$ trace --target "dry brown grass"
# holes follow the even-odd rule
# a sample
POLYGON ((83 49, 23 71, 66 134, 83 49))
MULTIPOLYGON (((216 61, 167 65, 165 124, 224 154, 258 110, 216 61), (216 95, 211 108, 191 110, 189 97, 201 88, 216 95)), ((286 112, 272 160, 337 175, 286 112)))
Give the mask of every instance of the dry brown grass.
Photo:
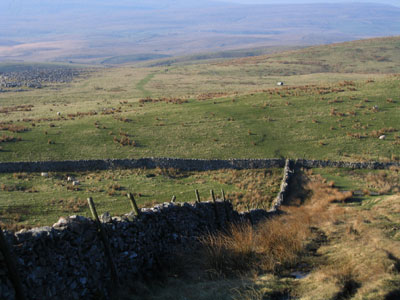
POLYGON ((244 211, 249 208, 262 208, 268 210, 275 196, 279 190, 280 178, 274 176, 273 172, 267 170, 256 175, 250 170, 246 171, 246 170, 239 171, 235 170, 227 170, 226 173, 230 175, 228 176, 217 179, 222 184, 234 185, 241 190, 248 191, 246 192, 232 192, 229 194, 229 198, 235 208, 239 211, 244 211), (269 193, 265 190, 271 191, 269 193))
POLYGON ((392 127, 388 127, 390 128, 383 128, 379 130, 374 130, 370 132, 369 136, 374 137, 378 137, 384 134, 393 132, 397 132, 398 130, 392 127))
POLYGON ((0 113, 2 113, 7 114, 12 112, 31 111, 34 106, 32 105, 16 105, 18 106, 1 107, 0 109, 0 113))
POLYGON ((15 142, 23 140, 21 139, 23 138, 12 136, 8 136, 3 134, 0 138, 0 143, 7 142, 15 142))
POLYGON ((140 98, 139 103, 143 104, 146 103, 157 103, 162 102, 176 104, 181 104, 188 103, 188 101, 187 99, 171 97, 171 98, 164 97, 156 98, 147 97, 142 99, 141 100, 140 98))
POLYGON ((255 228, 248 223, 232 225, 226 232, 222 232, 215 234, 210 234, 202 238, 201 241, 204 247, 204 255, 207 265, 212 272, 222 276, 243 275, 252 273, 267 272, 278 272, 283 268, 293 265, 298 261, 299 253, 302 251, 305 238, 308 234, 308 225, 292 217, 280 217, 266 221, 255 228))
POLYGON ((24 132, 29 130, 30 129, 22 125, 8 124, 4 123, 0 123, 0 130, 9 131, 15 133, 19 133, 24 132))
POLYGON ((400 169, 395 167, 388 171, 384 170, 380 170, 373 172, 369 172, 366 174, 361 174, 355 175, 355 179, 363 181, 366 185, 367 189, 365 190, 371 191, 369 190, 375 191, 382 195, 387 194, 394 193, 398 193, 400 190, 400 179, 399 175, 400 169))
POLYGON ((72 198, 64 199, 54 199, 49 203, 53 206, 56 206, 60 208, 60 210, 65 211, 63 212, 69 213, 73 212, 75 213, 79 212, 83 210, 87 207, 87 202, 83 199, 75 197, 70 197, 72 198))
POLYGON ((283 208, 284 214, 267 220, 254 227, 249 224, 240 224, 232 225, 227 231, 207 235, 201 239, 204 249, 204 256, 210 270, 220 275, 227 276, 231 275, 269 272, 278 273, 295 265, 300 261, 306 245, 313 235, 310 229, 329 223, 336 222, 344 213, 344 209, 331 204, 337 202, 343 203, 352 196, 351 192, 343 193, 336 189, 333 182, 324 182, 321 177, 315 176, 307 181, 305 187, 312 192, 311 195, 304 205, 300 206, 295 204, 283 208))
MULTIPOLYGON (((26 225, 15 223, 16 222, 8 223, 4 223, 0 221, 0 226, 2 230, 7 230, 15 232, 21 231, 20 230, 28 227, 24 226, 26 225)), ((16 221, 21 219, 19 214, 15 216, 14 215, 11 219, 16 221)))
POLYGON ((190 176, 191 172, 183 172, 178 169, 172 168, 159 168, 159 167, 155 169, 154 172, 156 175, 160 175, 173 179, 184 178, 190 176))
MULTIPOLYGON (((307 186, 312 189, 313 193, 305 207, 311 216, 311 225, 316 226, 326 234, 328 243, 321 246, 318 250, 318 255, 322 258, 319 264, 306 279, 302 280, 298 293, 301 299, 355 299, 395 299, 386 297, 397 290, 400 282, 400 253, 398 245, 398 235, 396 238, 396 225, 399 221, 398 214, 400 210, 399 199, 397 195, 375 200, 374 209, 357 209, 351 206, 331 204, 335 202, 345 202, 351 193, 343 193, 323 182, 319 176, 311 176, 307 186)), ((382 186, 387 192, 390 185, 387 178, 392 178, 388 173, 378 171, 367 175, 370 179, 371 184, 382 186)), ((393 179, 398 181, 398 174, 393 173, 393 179)))
POLYGON ((131 146, 135 147, 137 146, 137 142, 136 141, 129 138, 127 134, 120 133, 121 137, 119 138, 118 139, 115 135, 113 138, 114 143, 119 144, 121 146, 131 146))

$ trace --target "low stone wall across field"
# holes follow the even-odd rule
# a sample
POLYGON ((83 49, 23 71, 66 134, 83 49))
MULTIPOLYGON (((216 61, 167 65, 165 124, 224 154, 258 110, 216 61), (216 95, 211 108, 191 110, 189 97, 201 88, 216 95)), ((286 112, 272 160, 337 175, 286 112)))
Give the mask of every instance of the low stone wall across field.
POLYGON ((255 169, 262 168, 283 167, 286 160, 278 159, 241 159, 221 160, 189 159, 167 158, 142 158, 140 159, 121 159, 99 160, 56 161, 30 162, 8 162, 0 163, 0 173, 27 172, 71 171, 106 170, 120 168, 124 169, 143 168, 153 169, 154 168, 171 168, 190 171, 200 171, 224 169, 255 169))
MULTIPOLYGON (((120 159, 98 160, 57 161, 27 162, 4 162, 0 163, 0 173, 29 172, 47 172, 51 171, 55 172, 60 171, 71 172, 97 170, 104 170, 120 168, 124 169, 141 168, 171 168, 192 171, 200 171, 224 169, 256 169, 263 168, 284 167, 285 163, 285 159, 231 159, 227 160, 217 159, 213 160, 201 159, 158 158, 143 158, 139 159, 120 159)), ((400 162, 353 162, 314 160, 308 160, 302 159, 300 160, 295 160, 297 166, 301 166, 309 168, 328 167, 335 167, 357 169, 386 169, 393 166, 400 167, 400 162)))
MULTIPOLYGON (((34 228, 17 233, 5 232, 5 236, 16 258, 16 264, 22 283, 23 292, 28 299, 101 299, 108 298, 112 292, 112 273, 98 229, 92 220, 79 216, 73 216, 68 218, 62 218, 51 227, 34 228)), ((256 222, 268 217, 269 213, 263 210, 254 210, 241 214, 235 211, 230 203, 216 200, 216 203, 210 202, 176 204, 172 203, 161 204, 149 209, 143 209, 139 217, 129 215, 113 218, 106 215, 101 218, 103 227, 107 233, 111 251, 119 281, 124 286, 134 285, 136 280, 143 278, 151 278, 160 271, 160 267, 177 262, 176 252, 191 251, 199 245, 198 238, 202 235, 224 228, 230 222, 238 222, 249 220, 256 222)), ((10 275, 5 265, 4 257, 0 256, 0 299, 16 299, 15 291, 10 280, 10 275)))

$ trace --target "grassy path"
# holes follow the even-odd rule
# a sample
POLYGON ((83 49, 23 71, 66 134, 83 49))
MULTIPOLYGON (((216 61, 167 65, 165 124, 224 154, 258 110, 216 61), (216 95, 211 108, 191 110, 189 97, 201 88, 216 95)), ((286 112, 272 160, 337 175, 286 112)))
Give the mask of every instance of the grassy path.
POLYGON ((155 76, 155 73, 151 73, 147 75, 141 80, 136 84, 136 89, 140 91, 142 93, 143 97, 151 97, 151 91, 145 89, 145 85, 155 76))

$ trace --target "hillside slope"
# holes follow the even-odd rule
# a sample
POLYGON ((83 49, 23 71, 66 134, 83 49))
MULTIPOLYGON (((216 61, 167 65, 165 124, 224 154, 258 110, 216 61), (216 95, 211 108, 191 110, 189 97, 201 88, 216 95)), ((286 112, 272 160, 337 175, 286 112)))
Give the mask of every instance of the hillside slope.
POLYGON ((390 37, 360 40, 349 42, 311 47, 299 50, 249 58, 244 58, 225 63, 232 65, 259 64, 267 66, 270 74, 282 75, 281 74, 289 71, 291 75, 298 74, 323 73, 327 72, 336 73, 400 73, 400 35, 394 37, 390 37))
POLYGON ((247 158, 280 157, 343 160, 400 160, 400 144, 399 126, 400 104, 399 94, 400 76, 391 72, 400 72, 397 47, 399 38, 386 38, 305 49, 278 54, 229 61, 195 64, 181 64, 143 68, 133 65, 93 71, 88 78, 79 78, 67 84, 57 84, 20 93, 8 88, 1 94, 0 161, 158 157, 231 158, 247 158), (284 87, 276 87, 276 81, 285 81, 284 87), (364 59, 356 54, 360 52, 365 53, 364 59), (383 141, 378 137, 382 135, 387 136, 383 141))

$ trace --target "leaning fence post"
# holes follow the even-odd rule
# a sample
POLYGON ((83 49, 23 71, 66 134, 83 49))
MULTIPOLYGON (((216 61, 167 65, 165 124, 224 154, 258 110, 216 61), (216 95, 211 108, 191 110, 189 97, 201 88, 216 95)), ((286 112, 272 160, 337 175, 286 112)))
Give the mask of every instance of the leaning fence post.
POLYGON ((26 298, 24 293, 23 292, 22 284, 21 283, 20 278, 16 265, 15 257, 13 256, 11 252, 8 244, 3 233, 3 231, 1 227, 0 228, 0 249, 4 256, 6 265, 10 276, 11 283, 13 284, 17 300, 25 300, 26 298))
POLYGON ((140 211, 135 200, 133 195, 130 193, 127 194, 127 195, 130 200, 132 208, 136 216, 140 216, 140 211))
POLYGON ((115 286, 118 286, 119 282, 118 281, 118 276, 117 272, 113 258, 108 238, 106 233, 100 221, 92 198, 90 196, 87 200, 93 217, 100 233, 101 238, 104 246, 106 256, 107 256, 109 264, 109 266, 111 270, 111 277, 113 282, 115 286))
POLYGON ((196 202, 200 203, 200 197, 199 192, 196 188, 195 190, 196 198, 196 202))
POLYGON ((214 192, 213 190, 210 190, 210 192, 212 199, 215 212, 215 217, 218 229, 219 227, 220 229, 220 222, 219 218, 217 205, 215 197, 214 192))

